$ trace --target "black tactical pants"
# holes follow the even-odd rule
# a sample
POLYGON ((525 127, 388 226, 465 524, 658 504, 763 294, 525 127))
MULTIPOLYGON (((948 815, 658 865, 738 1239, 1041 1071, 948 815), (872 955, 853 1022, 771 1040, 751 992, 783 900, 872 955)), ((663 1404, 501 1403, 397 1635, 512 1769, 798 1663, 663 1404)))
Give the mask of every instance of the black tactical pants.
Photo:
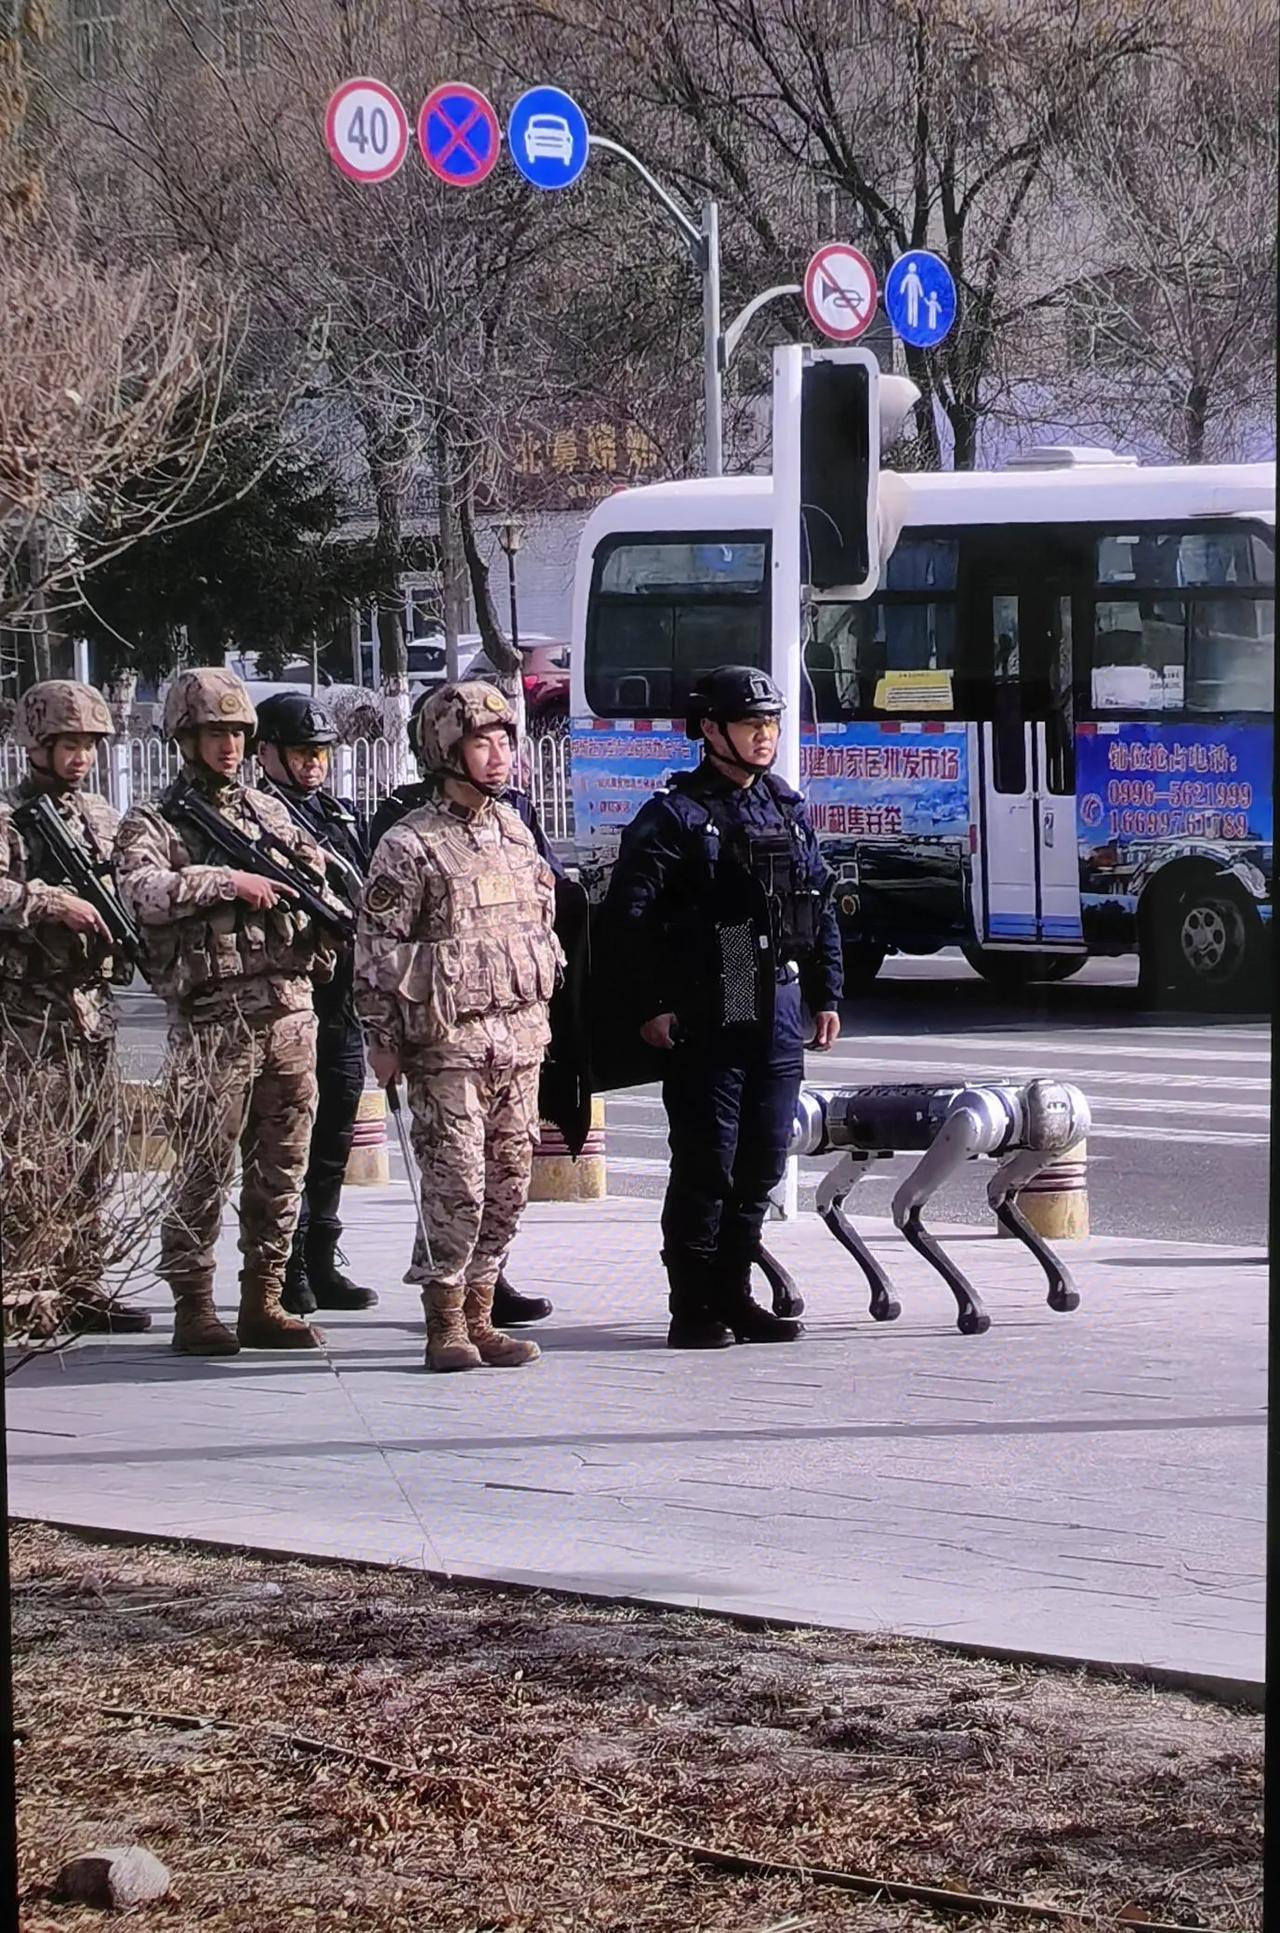
POLYGON ((297 1237, 305 1253, 331 1252, 341 1234, 340 1200, 346 1166, 352 1142, 356 1113, 365 1078, 365 1055, 361 1031, 348 1006, 333 1013, 320 1012, 317 1045, 318 1106, 310 1145, 297 1237))
POLYGON ((770 1195, 782 1178, 804 1069, 801 1001, 797 983, 779 985, 772 1036, 735 1047, 727 1033, 703 1045, 691 1041, 673 1049, 662 1092, 669 1123, 671 1170, 662 1214, 663 1254, 670 1278, 672 1313, 692 1315, 717 1306, 734 1283, 743 1281, 756 1254, 770 1195))

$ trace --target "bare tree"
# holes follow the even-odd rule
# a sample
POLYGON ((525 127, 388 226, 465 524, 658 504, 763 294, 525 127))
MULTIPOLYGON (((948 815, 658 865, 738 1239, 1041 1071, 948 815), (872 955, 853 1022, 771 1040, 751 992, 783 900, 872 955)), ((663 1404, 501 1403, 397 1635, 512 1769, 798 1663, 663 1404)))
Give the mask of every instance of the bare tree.
POLYGON ((243 419, 243 407, 226 407, 228 380, 243 332, 243 302, 234 282, 218 282, 182 248, 92 254, 82 245, 48 139, 57 60, 48 51, 49 23, 38 6, 13 7, 0 29, 0 308, 5 320, 0 362, 0 621, 31 639, 33 675, 47 675, 50 619, 82 602, 86 578, 141 537, 205 513, 214 505, 201 483, 212 442, 243 419))
POLYGON ((189 262, 177 257, 164 268, 98 267, 41 226, 0 254, 0 311, 6 316, 3 354, 0 358, 0 490, 7 505, 0 536, 0 618, 11 620, 40 597, 46 609, 75 605, 81 583, 93 569, 142 536, 200 510, 199 480, 211 442, 227 424, 222 400, 235 345, 236 303, 211 291, 189 262), (92 501, 99 535, 93 547, 84 542, 84 512, 92 501), (144 472, 155 480, 146 496, 127 489, 144 472))
POLYGON ((1065 8, 1055 0, 673 0, 646 0, 621 12, 605 0, 551 0, 531 8, 512 0, 491 31, 574 72, 600 131, 616 134, 681 183, 692 200, 714 191, 722 200, 726 290, 744 299, 768 282, 793 280, 815 242, 838 232, 867 249, 882 274, 896 255, 911 247, 933 247, 947 260, 961 292, 958 324, 939 351, 906 350, 907 370, 923 392, 916 424, 924 460, 941 460, 940 411, 957 467, 975 462, 981 423, 1035 341, 1034 318, 1058 297, 1065 280, 1062 255, 1036 245, 1036 232, 1055 229, 1049 164, 1088 120, 1107 77, 1173 42, 1184 30, 1171 0, 1081 0, 1065 8))
MULTIPOLYGON (((233 69, 189 0, 165 0, 152 34, 133 39, 116 85, 88 94, 68 87, 59 102, 77 133, 69 174, 84 189, 105 164, 127 173, 149 249, 182 245, 253 292, 252 352, 265 370, 320 321, 326 348, 308 399, 307 430, 352 477, 367 479, 380 571, 378 626, 388 690, 388 731, 395 732, 407 698, 400 571, 425 513, 437 518, 439 554, 452 587, 471 579, 482 635, 495 663, 517 667, 484 587, 488 560, 472 540, 486 507, 501 507, 503 483, 528 432, 554 429, 592 393, 652 398, 663 384, 627 364, 618 335, 594 355, 592 322, 574 304, 594 248, 589 284, 609 289, 608 229, 593 222, 583 197, 541 197, 505 167, 473 192, 444 187, 412 155, 397 178, 373 188, 352 184, 332 168, 320 137, 325 102, 338 80, 363 70, 397 85, 412 113, 427 77, 460 72, 497 93, 504 75, 458 14, 428 12, 409 0, 358 0, 337 10, 316 0, 285 0, 264 15, 252 66, 233 69), (432 477, 434 501, 424 501, 423 475, 432 477)), ((102 210, 101 246, 119 248, 118 224, 109 205, 102 210)))
POLYGON ((128 1081, 115 1057, 76 1053, 68 1063, 36 1054, 9 1029, 0 1030, 0 1249, 4 1336, 30 1353, 58 1346, 74 1334, 75 1309, 103 1297, 110 1308, 156 1280, 156 1236, 170 1204, 173 1161, 211 1153, 222 1128, 216 1096, 218 1058, 200 1046, 187 1049, 153 1083, 128 1081))
POLYGON ((1275 387, 1277 134, 1272 83, 1276 62, 1274 15, 1251 4, 1219 4, 1195 53, 1156 63, 1112 86, 1102 114, 1063 158, 1063 190, 1088 212, 1093 268, 1070 286, 1048 318, 1046 349, 1057 347, 1054 396, 1063 420, 1154 454, 1195 462, 1259 453, 1272 443, 1275 387))

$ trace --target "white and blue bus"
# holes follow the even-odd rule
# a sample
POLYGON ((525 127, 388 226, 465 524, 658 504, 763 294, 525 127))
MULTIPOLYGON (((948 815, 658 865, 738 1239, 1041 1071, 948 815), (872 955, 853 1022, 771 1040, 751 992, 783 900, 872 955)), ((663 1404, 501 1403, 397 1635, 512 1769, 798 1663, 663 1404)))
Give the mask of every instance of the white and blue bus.
MULTIPOLYGON (((1233 998, 1249 985, 1264 953, 1271 915, 1275 484, 1270 465, 1147 468, 1104 451, 1039 450, 998 473, 905 474, 891 480, 897 540, 882 560, 878 592, 865 602, 816 604, 803 653, 801 778, 833 872, 852 982, 872 978, 888 952, 921 954, 959 945, 982 974, 1002 984, 1068 977, 1092 954, 1139 951, 1152 986, 1233 998)), ((620 492, 596 508, 584 531, 576 580, 571 715, 575 840, 583 882, 594 897, 603 889, 620 831, 664 775, 696 758, 679 714, 694 676, 727 660, 774 669, 770 628, 771 478, 751 476, 675 482, 620 492)))

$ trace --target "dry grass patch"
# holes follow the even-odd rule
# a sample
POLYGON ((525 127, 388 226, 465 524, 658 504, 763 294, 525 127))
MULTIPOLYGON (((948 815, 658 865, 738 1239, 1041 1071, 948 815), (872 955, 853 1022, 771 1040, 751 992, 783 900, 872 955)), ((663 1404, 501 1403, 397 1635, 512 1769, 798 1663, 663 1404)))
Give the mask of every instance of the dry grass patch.
POLYGON ((726 1872, 689 1855, 690 1842, 798 1866, 834 1868, 1063 1908, 1086 1924, 1097 1914, 1225 1930, 1260 1928, 1262 1718, 1196 1699, 1072 1674, 959 1658, 922 1643, 807 1631, 744 1631, 720 1619, 435 1584, 419 1575, 142 1546, 100 1545, 37 1526, 13 1535, 21 1838, 27 1933, 98 1927, 101 1914, 52 1902, 47 1887, 63 1858, 97 1844, 142 1841, 172 1869, 176 1896, 142 1914, 153 1929, 432 1928, 434 1933, 685 1933, 898 1933, 981 1924, 994 1933, 1040 1923, 1004 1912, 975 1916, 851 1894, 806 1875, 726 1872))

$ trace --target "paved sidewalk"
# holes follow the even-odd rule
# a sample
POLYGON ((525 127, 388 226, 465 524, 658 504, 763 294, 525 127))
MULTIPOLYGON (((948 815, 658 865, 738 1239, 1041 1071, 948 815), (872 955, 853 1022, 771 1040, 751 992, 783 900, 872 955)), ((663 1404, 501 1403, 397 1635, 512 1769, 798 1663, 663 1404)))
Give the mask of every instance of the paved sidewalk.
MULTIPOLYGON (((163 1312, 152 1336, 86 1342, 10 1381, 10 1505, 15 1514, 79 1525, 419 1566, 437 1572, 1144 1667, 1257 1685, 1263 1676, 1265 1271, 1257 1251, 1097 1239, 1068 1251, 1084 1299, 1074 1315, 1051 1314, 1038 1268, 1021 1247, 967 1227, 950 1238, 994 1318, 986 1337, 958 1336, 950 1294, 883 1222, 863 1224, 902 1292, 901 1320, 873 1326, 855 1268, 813 1216, 772 1231, 772 1244, 806 1289, 808 1334, 800 1345, 695 1355, 666 1352, 655 1203, 634 1199, 530 1209, 512 1264, 512 1279, 555 1300, 539 1366, 446 1377, 424 1374, 418 1300, 401 1282, 413 1215, 404 1183, 345 1195, 353 1272, 384 1290, 377 1311, 328 1319, 329 1350, 303 1358, 255 1353, 216 1363, 174 1358, 163 1312)), ((230 1303, 235 1256, 223 1238, 222 1302, 230 1303)))

